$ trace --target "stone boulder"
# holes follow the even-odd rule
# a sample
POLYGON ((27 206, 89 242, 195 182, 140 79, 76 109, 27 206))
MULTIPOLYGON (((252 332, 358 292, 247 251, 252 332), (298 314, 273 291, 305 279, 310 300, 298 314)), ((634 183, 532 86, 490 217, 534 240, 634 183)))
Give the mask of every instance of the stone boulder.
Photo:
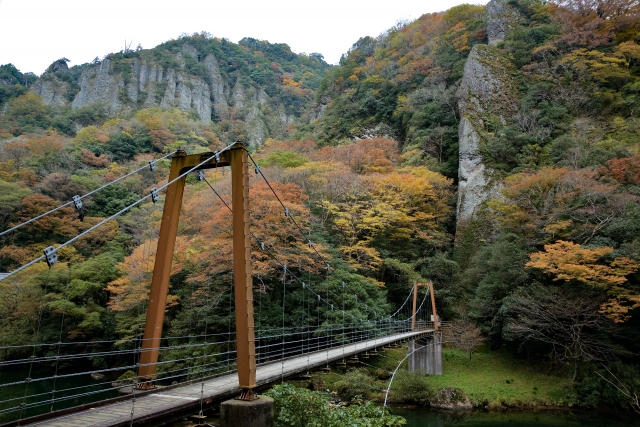
POLYGON ((471 402, 464 391, 458 388, 449 387, 451 388, 446 388, 439 390, 430 402, 430 406, 434 408, 453 410, 466 410, 474 408, 471 402))

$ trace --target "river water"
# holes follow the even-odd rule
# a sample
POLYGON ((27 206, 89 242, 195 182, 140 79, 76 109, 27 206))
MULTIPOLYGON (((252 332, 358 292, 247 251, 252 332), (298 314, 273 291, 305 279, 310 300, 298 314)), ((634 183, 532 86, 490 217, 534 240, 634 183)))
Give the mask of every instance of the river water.
POLYGON ((406 427, 528 427, 640 427, 640 415, 633 413, 559 410, 497 411, 489 411, 477 410, 465 412, 438 411, 422 407, 413 408, 393 407, 392 413, 403 416, 407 421, 406 427))

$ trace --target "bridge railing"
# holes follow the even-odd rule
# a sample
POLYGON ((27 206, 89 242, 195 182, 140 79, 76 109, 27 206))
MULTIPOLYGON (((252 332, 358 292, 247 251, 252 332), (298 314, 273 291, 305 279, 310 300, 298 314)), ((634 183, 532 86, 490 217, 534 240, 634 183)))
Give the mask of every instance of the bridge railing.
MULTIPOLYGON (((135 371, 141 366, 139 362, 142 340, 135 339, 112 341, 68 342, 0 347, 0 373, 5 373, 0 388, 0 422, 45 413, 50 411, 117 396, 119 390, 133 385, 136 380, 135 371), (132 371, 128 378, 116 380, 122 373, 132 371)), ((257 362, 261 363, 405 332, 411 329, 411 321, 384 321, 355 321, 342 325, 308 325, 260 330, 256 331, 257 362)), ((159 349, 160 357, 157 363, 157 376, 154 382, 168 384, 175 381, 181 382, 231 371, 236 368, 236 344, 234 331, 205 335, 163 338, 159 349)), ((429 325, 418 322, 417 329, 427 329, 429 325)))

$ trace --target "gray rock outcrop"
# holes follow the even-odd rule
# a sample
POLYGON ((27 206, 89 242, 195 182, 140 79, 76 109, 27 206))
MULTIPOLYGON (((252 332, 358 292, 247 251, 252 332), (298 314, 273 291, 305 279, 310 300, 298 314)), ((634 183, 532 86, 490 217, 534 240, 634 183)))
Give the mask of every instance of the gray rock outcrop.
MULTIPOLYGON (((263 89, 250 86, 243 86, 237 79, 233 84, 222 75, 217 58, 211 53, 202 59, 194 46, 186 44, 174 55, 176 65, 165 69, 154 56, 144 52, 134 58, 105 59, 84 69, 78 80, 79 90, 71 102, 71 107, 75 109, 96 104, 104 106, 110 115, 126 108, 136 109, 155 106, 163 108, 174 108, 196 113, 200 120, 243 120, 248 144, 255 147, 263 144, 266 138, 284 136, 284 128, 294 122, 294 117, 287 114, 284 107, 273 103, 263 89), (193 59, 204 65, 205 75, 194 75, 188 71, 187 63, 193 59)), ((69 104, 70 85, 50 71, 45 73, 32 87, 32 91, 41 96, 45 104, 62 107, 69 104)))
POLYGON ((55 106, 63 106, 68 103, 67 94, 70 88, 68 83, 59 79, 53 74, 47 74, 46 77, 40 78, 31 86, 31 90, 43 99, 43 102, 48 105, 55 106))
POLYGON ((487 35, 489 44, 493 45, 498 43, 503 40, 506 36, 517 24, 520 18, 520 13, 508 4, 507 0, 491 0, 487 5, 486 13, 487 35))
POLYGON ((209 72, 210 90, 213 110, 218 118, 223 119, 229 119, 229 111, 228 90, 221 75, 216 58, 212 55, 207 55, 203 62, 209 72))
POLYGON ((312 124, 316 120, 320 119, 324 114, 328 105, 331 100, 329 96, 323 96, 319 101, 312 103, 309 114, 309 123, 312 124))
POLYGON ((430 402, 430 406, 434 408, 453 410, 468 410, 474 407, 464 391, 458 388, 449 387, 451 388, 446 388, 439 390, 430 402))
POLYGON ((484 123, 488 118, 495 123, 506 124, 508 120, 517 110, 517 86, 514 79, 515 67, 497 48, 487 45, 474 45, 465 64, 463 78, 457 94, 460 114, 459 133, 459 178, 457 212, 457 221, 458 229, 472 218, 480 205, 489 198, 500 197, 500 180, 496 178, 493 170, 484 163, 481 152, 488 133, 484 123))
POLYGON ((119 98, 120 90, 125 88, 125 83, 121 76, 111 72, 111 60, 105 59, 99 64, 84 71, 79 80, 80 91, 71 103, 73 109, 98 103, 104 104, 110 112, 114 112, 120 109, 122 104, 119 98))
POLYGON ((67 72, 68 70, 67 60, 65 57, 54 62, 49 66, 48 71, 57 72, 67 72))

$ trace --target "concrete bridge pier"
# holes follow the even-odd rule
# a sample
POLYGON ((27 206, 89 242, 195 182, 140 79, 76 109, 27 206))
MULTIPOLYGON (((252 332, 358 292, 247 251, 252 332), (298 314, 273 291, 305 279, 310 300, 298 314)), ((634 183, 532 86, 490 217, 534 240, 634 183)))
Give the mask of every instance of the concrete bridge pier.
POLYGON ((410 341, 408 347, 408 352, 411 353, 409 357, 409 372, 420 371, 430 375, 443 375, 442 350, 442 338, 440 333, 434 332, 432 336, 421 342, 414 341, 410 341), (417 352, 413 350, 418 349, 417 352))
POLYGON ((274 419, 274 400, 266 396, 260 396, 254 400, 240 400, 234 399, 221 403, 221 427, 273 427, 274 419))

